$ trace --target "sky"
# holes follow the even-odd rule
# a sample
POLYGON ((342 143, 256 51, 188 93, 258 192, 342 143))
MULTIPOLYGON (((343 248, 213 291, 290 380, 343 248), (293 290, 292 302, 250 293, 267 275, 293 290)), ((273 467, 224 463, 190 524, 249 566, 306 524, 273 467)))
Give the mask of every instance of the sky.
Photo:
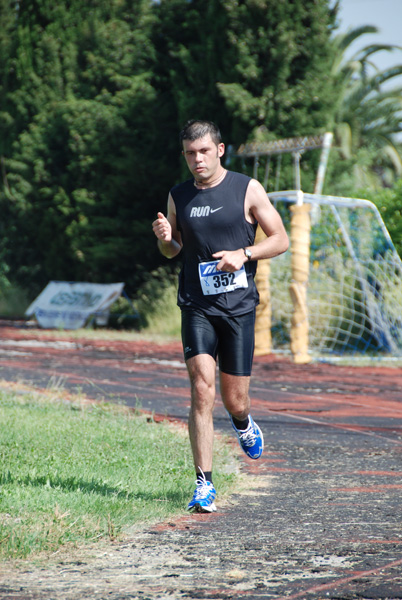
MULTIPOLYGON (((398 45, 402 47, 402 0, 341 0, 340 5, 339 17, 340 25, 338 32, 344 32, 349 28, 353 28, 364 25, 375 25, 379 30, 379 34, 368 34, 361 36, 355 46, 351 47, 356 50, 372 43, 380 44, 384 43, 398 45)), ((382 51, 376 55, 374 62, 379 69, 383 70, 402 63, 402 49, 391 52, 382 51)), ((395 80, 395 85, 402 85, 402 76, 395 80)))

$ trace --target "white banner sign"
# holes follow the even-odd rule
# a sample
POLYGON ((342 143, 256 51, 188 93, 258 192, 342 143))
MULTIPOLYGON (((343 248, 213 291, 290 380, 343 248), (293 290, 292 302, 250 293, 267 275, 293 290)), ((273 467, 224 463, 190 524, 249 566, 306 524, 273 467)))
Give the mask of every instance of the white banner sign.
POLYGON ((84 326, 90 316, 107 310, 115 300, 120 297, 125 283, 103 284, 94 284, 82 282, 65 282, 51 281, 25 312, 26 316, 35 315, 40 327, 47 328, 76 329, 84 326))

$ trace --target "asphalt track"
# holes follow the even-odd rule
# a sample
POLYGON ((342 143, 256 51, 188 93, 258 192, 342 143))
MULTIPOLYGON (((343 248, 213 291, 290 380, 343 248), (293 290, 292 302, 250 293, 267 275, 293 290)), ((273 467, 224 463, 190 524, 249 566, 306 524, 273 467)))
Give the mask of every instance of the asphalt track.
MULTIPOLYGON (((162 575, 149 580, 137 578, 131 595, 113 592, 95 598, 197 598, 350 599, 402 599, 402 530, 401 526, 402 456, 402 368, 344 367, 326 364, 294 365, 289 359, 268 356, 255 359, 251 387, 252 413, 264 433, 266 450, 258 462, 241 457, 243 468, 262 482, 220 509, 216 514, 184 516, 182 521, 154 528, 147 533, 157 553, 163 556, 163 549, 175 544, 183 560, 174 566, 160 565, 162 575)), ((134 342, 52 339, 35 330, 2 323, 0 327, 0 380, 25 382, 41 388, 58 387, 85 393, 88 397, 123 402, 171 419, 186 421, 189 407, 189 386, 179 344, 161 345, 144 342, 134 342)), ((215 428, 230 433, 231 428, 218 396, 215 412, 215 428)), ((19 595, 0 595, 0 598, 23 598, 19 595)))

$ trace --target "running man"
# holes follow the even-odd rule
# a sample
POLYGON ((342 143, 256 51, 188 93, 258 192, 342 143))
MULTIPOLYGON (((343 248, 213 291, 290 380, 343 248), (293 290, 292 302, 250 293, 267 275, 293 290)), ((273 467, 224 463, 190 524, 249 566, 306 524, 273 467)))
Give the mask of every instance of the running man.
POLYGON ((173 258, 183 250, 183 263, 179 278, 178 301, 182 317, 182 344, 191 386, 191 405, 189 417, 189 434, 197 480, 193 497, 187 508, 192 511, 209 513, 216 510, 215 502, 216 492, 212 481, 213 441, 214 434, 213 413, 216 391, 216 365, 218 360, 221 396, 242 449, 251 459, 259 459, 263 450, 263 434, 250 415, 249 388, 254 349, 255 308, 258 303, 258 294, 254 280, 258 260, 274 257, 286 251, 289 243, 281 218, 269 200, 263 186, 256 180, 242 174, 226 170, 220 162, 225 150, 218 127, 210 121, 195 120, 187 122, 180 134, 183 156, 192 175, 191 179, 172 188, 168 197, 167 216, 159 212, 153 226, 160 252, 167 258, 173 258), (254 245, 256 229, 259 223, 268 238, 254 245))

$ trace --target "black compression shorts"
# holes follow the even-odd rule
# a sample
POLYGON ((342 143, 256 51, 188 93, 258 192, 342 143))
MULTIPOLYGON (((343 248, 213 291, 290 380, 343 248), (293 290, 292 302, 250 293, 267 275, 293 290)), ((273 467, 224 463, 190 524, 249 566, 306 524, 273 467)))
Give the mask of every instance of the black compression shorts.
POLYGON ((182 314, 182 341, 185 360, 200 354, 207 354, 219 360, 219 369, 225 373, 240 376, 251 376, 254 347, 255 310, 243 315, 231 317, 206 315, 201 311, 194 309, 183 309, 182 314))

